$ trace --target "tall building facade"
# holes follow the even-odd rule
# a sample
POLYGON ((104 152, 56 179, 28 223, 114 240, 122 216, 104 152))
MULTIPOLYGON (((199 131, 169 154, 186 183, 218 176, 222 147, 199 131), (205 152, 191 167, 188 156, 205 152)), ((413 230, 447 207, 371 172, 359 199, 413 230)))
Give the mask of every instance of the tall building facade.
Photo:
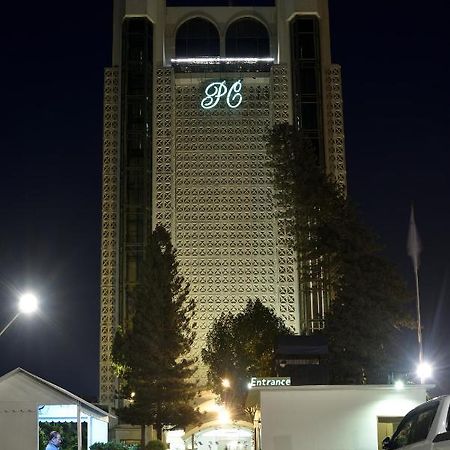
POLYGON ((114 11, 113 65, 105 70, 101 298, 100 402, 113 404, 115 385, 111 356, 112 341, 117 327, 127 319, 127 300, 138 282, 145 240, 155 226, 160 223, 169 230, 177 250, 181 273, 190 284, 190 294, 196 301, 197 338, 193 351, 198 356, 213 321, 223 312, 239 312, 248 300, 258 298, 277 313, 292 330, 304 334, 322 327, 327 304, 324 298, 303 296, 299 292, 294 250, 282 222, 277 215, 266 151, 267 134, 276 123, 288 122, 301 129, 313 142, 325 170, 344 186, 346 181, 340 67, 331 63, 327 0, 223 0, 116 0, 114 11))

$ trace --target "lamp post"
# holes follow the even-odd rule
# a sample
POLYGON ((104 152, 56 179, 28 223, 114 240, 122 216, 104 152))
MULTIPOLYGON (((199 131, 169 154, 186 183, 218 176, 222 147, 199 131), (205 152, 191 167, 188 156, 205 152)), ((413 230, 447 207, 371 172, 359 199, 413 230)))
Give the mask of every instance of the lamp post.
POLYGON ((27 314, 33 313, 37 309, 38 303, 37 299, 35 295, 31 293, 25 293, 19 297, 18 312, 14 316, 0 332, 1 337, 4 333, 11 325, 22 313, 27 314))

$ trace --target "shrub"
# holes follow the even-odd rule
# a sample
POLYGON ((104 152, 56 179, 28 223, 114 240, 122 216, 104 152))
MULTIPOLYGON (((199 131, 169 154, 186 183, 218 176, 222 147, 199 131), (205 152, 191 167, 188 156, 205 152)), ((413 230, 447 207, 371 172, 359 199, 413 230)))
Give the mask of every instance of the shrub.
POLYGON ((167 449, 166 445, 162 442, 158 440, 153 440, 148 442, 145 448, 145 450, 165 450, 167 449))
POLYGON ((110 442, 106 443, 94 443, 91 447, 90 445, 90 450, 137 450, 138 446, 122 444, 122 443, 113 442, 110 442))
MULTIPOLYGON (((112 442, 106 443, 94 443, 91 447, 90 445, 90 450, 139 450, 140 446, 138 445, 127 445, 122 443, 112 442)), ((165 450, 167 449, 166 445, 162 442, 158 440, 154 440, 148 442, 144 450, 165 450)))

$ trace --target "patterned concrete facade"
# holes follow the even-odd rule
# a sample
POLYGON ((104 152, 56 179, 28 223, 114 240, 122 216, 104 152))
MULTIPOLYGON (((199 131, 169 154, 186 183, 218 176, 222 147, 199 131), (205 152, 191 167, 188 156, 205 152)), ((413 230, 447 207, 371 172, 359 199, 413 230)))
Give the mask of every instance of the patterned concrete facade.
MULTIPOLYGON (((346 179, 340 67, 330 63, 326 1, 291 1, 268 8, 167 8, 163 1, 118 1, 115 6, 115 46, 113 52, 113 67, 105 71, 103 185, 100 368, 100 402, 114 405, 116 382, 112 368, 111 351, 115 331, 122 321, 120 310, 126 309, 127 293, 124 287, 127 268, 123 249, 126 224, 122 216, 124 191, 123 108, 120 26, 125 17, 145 17, 153 23, 153 80, 151 157, 151 222, 153 227, 162 223, 170 232, 177 251, 181 272, 190 285, 190 294, 196 301, 197 338, 192 352, 199 356, 212 322, 223 312, 239 312, 248 300, 258 298, 277 313, 297 333, 311 331, 309 320, 323 321, 324 305, 310 308, 317 317, 308 317, 301 303, 296 272, 296 260, 291 240, 277 215, 266 152, 267 136, 273 124, 293 121, 292 69, 289 54, 289 19, 298 14, 316 15, 319 19, 321 37, 321 98, 325 169, 345 187, 346 179), (254 17, 263 22, 270 32, 272 61, 268 69, 257 70, 257 66, 243 64, 242 69, 220 71, 193 64, 182 71, 173 61, 176 27, 191 17, 206 17, 217 25, 222 39, 228 23, 240 17, 254 17), (242 101, 239 107, 231 108, 223 98, 211 109, 202 109, 201 102, 209 84, 224 81, 228 87, 240 80, 242 101)), ((205 367, 200 366, 199 374, 205 381, 205 367)))

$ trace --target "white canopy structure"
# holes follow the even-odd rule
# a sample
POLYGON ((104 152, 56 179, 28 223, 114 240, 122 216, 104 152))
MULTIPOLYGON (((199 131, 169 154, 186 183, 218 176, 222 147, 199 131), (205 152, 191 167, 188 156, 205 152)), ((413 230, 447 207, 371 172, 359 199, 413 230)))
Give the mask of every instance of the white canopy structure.
POLYGON ((0 433, 3 448, 38 449, 38 438, 39 422, 73 422, 77 424, 78 450, 83 450, 81 436, 81 427, 83 422, 87 423, 87 448, 95 442, 108 442, 108 427, 111 420, 116 418, 101 409, 64 389, 30 373, 20 367, 0 377, 0 433))

